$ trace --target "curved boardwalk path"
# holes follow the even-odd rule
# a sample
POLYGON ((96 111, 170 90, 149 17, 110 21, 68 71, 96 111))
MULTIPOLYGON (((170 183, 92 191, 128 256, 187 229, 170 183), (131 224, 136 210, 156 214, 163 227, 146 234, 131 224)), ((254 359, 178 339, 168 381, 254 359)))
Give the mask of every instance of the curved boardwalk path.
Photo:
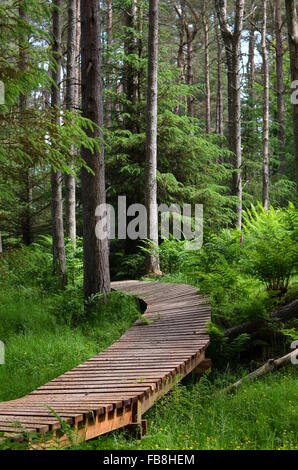
POLYGON ((135 295, 148 305, 144 316, 147 320, 138 320, 117 342, 101 353, 91 359, 20 399, 0 404, 0 431, 5 436, 17 437, 26 431, 44 434, 53 431, 52 436, 60 441, 67 441, 67 437, 61 429, 61 420, 57 419, 57 415, 76 430, 78 438, 88 440, 118 428, 130 425, 137 425, 141 430, 143 413, 151 407, 157 399, 169 391, 175 383, 195 369, 202 370, 208 368, 209 363, 205 358, 205 350, 209 343, 209 338, 205 331, 205 327, 211 316, 210 307, 196 289, 187 285, 152 282, 129 281, 112 283, 112 289, 135 295))

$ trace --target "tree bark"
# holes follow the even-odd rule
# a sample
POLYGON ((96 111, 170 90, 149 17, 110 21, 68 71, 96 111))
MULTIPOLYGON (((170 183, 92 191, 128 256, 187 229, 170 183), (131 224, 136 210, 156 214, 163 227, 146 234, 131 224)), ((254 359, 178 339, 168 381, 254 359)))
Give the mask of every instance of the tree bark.
POLYGON ((238 199, 236 226, 241 229, 242 225, 242 152, 241 129, 241 101, 240 78, 240 65, 241 37, 243 28, 244 10, 245 0, 236 0, 235 19, 233 33, 229 25, 227 17, 227 0, 216 0, 216 8, 226 52, 228 87, 228 104, 229 126, 229 147, 234 155, 233 167, 234 165, 233 186, 233 193, 238 199))
POLYGON ((204 36, 205 58, 205 86, 206 90, 205 91, 206 95, 205 100, 205 108, 206 128, 206 132, 208 135, 211 131, 211 102, 210 79, 210 71, 209 48, 209 26, 206 9, 206 0, 204 0, 203 3, 202 19, 204 31, 204 36))
POLYGON ((263 5, 263 16, 262 39, 262 47, 263 69, 263 207, 267 212, 269 208, 269 63, 268 59, 267 38, 267 0, 264 0, 263 5))
MULTIPOLYGON (((291 76, 292 82, 296 82, 295 87, 297 91, 298 71, 298 22, 297 13, 296 0, 285 0, 287 17, 288 28, 289 44, 290 54, 291 72, 291 76)), ((297 98, 293 104, 293 120, 294 142, 294 157, 296 180, 296 188, 298 194, 298 101, 297 98)))
MULTIPOLYGON (((193 21, 188 22, 185 16, 184 21, 187 40, 187 84, 193 87, 194 83, 193 57, 193 44, 196 37, 198 33, 199 25, 199 15, 197 11, 193 6, 190 1, 186 0, 186 2, 191 12, 193 17, 193 21)), ((187 101, 188 113, 191 117, 194 117, 194 96, 189 96, 187 101)))
MULTIPOLYGON (((254 27, 255 14, 253 14, 252 17, 252 22, 250 26, 249 37, 249 48, 248 71, 249 92, 250 96, 251 106, 252 110, 254 108, 255 96, 254 85, 255 87, 255 25, 254 27)), ((251 7, 254 8, 254 2, 251 7)))
MULTIPOLYGON (((134 66, 128 61, 127 61, 124 68, 124 89, 127 101, 125 112, 130 116, 126 118, 126 128, 133 132, 136 124, 133 114, 135 111, 135 107, 137 103, 138 95, 138 81, 137 72, 134 66)), ((126 57, 127 56, 138 54, 137 35, 137 0, 130 0, 130 6, 125 11, 125 17, 126 35, 124 47, 126 57)))
MULTIPOLYGON (((158 50, 159 14, 158 10, 159 4, 159 0, 149 0, 149 26, 148 49, 148 72, 147 95, 147 117, 146 140, 146 166, 145 170, 146 186, 146 191, 145 195, 148 221, 149 238, 154 244, 158 246, 158 221, 157 198, 157 140, 158 86, 158 50)), ((153 253, 147 257, 147 273, 159 273, 160 270, 158 253, 153 253)))
POLYGON ((276 46, 276 62, 277 96, 277 114, 278 128, 277 135, 279 143, 279 149, 280 171, 282 173, 284 172, 285 156, 285 150, 286 138, 284 121, 285 115, 284 81, 283 62, 284 48, 283 44, 282 25, 283 27, 282 18, 282 5, 281 0, 275 0, 275 24, 276 46))
POLYGON ((112 126, 112 101, 110 93, 112 89, 111 74, 111 58, 110 56, 112 48, 112 39, 113 19, 113 15, 112 0, 108 0, 107 7, 107 56, 106 67, 107 67, 106 78, 106 126, 109 130, 112 126))
MULTIPOLYGON (((51 198, 52 220, 53 254, 53 261, 54 271, 60 276, 62 285, 66 284, 66 269, 65 250, 64 239, 63 216, 62 183, 62 172, 51 170, 51 198)), ((61 103, 60 94, 61 68, 61 60, 62 56, 61 45, 62 35, 61 0, 53 0, 52 9, 52 17, 53 39, 52 52, 56 65, 52 72, 52 78, 53 82, 51 96, 51 104, 54 122, 59 124, 59 115, 60 111, 59 107, 61 103)))
MULTIPOLYGON (((66 108, 70 111, 74 111, 77 105, 76 101, 77 73, 77 0, 68 0, 68 24, 67 47, 67 70, 66 93, 66 108)), ((66 196, 65 200, 66 206, 66 231, 68 236, 75 246, 76 242, 76 186, 75 177, 71 174, 65 175, 66 196)), ((74 146, 71 146, 71 154, 75 157, 75 150, 74 146)))
MULTIPOLYGON (((186 34, 186 44, 187 48, 186 61, 186 82, 191 88, 194 84, 194 78, 193 55, 193 44, 198 32, 199 24, 199 15, 197 11, 189 1, 185 0, 185 2, 181 2, 180 6, 175 3, 175 8, 176 12, 183 23, 186 34), (193 17, 193 21, 188 22, 185 12, 184 3, 186 3, 191 12, 193 17)), ((190 117, 194 117, 194 96, 187 96, 187 112, 190 117)))
MULTIPOLYGON (((179 16, 179 43, 177 57, 177 67, 180 73, 179 78, 179 82, 183 82, 184 80, 184 48, 185 44, 184 39, 184 22, 185 14, 184 9, 184 5, 181 1, 181 14, 177 15, 179 16)), ((175 114, 179 115, 180 111, 180 106, 178 103, 175 109, 175 114)), ((176 5, 176 13, 178 7, 176 5)))
MULTIPOLYGON (((106 203, 105 183, 104 149, 100 144, 100 149, 95 148, 93 152, 83 147, 82 152, 82 158, 93 173, 93 175, 83 167, 82 172, 83 233, 84 281, 84 293, 86 300, 96 293, 106 293, 110 291, 109 254, 108 239, 98 240, 95 230, 97 223, 103 224, 95 214, 98 206, 106 203)), ((83 116, 96 124, 93 130, 88 129, 88 135, 98 139, 102 138, 103 115, 102 56, 101 33, 101 20, 98 0, 90 0, 86 2, 81 2, 81 19, 82 93, 82 106, 83 116)))
POLYGON ((217 102, 216 131, 220 136, 224 136, 224 129, 223 106, 223 91, 222 68, 222 44, 217 25, 215 27, 216 32, 217 44, 217 102))
POLYGON ((81 25, 80 8, 81 0, 77 0, 76 10, 77 12, 77 17, 76 38, 76 97, 75 102, 78 109, 82 108, 81 107, 81 25))
MULTIPOLYGON (((138 33, 139 35, 137 43, 138 45, 138 56, 140 60, 141 60, 143 56, 144 42, 144 4, 142 0, 137 0, 137 13, 138 33)), ((140 68, 138 71, 137 83, 138 93, 138 102, 140 103, 142 99, 142 71, 140 68)))
MULTIPOLYGON (((187 39, 187 84, 191 87, 193 87, 194 83, 193 62, 193 36, 190 32, 189 28, 188 27, 186 31, 187 39)), ((187 97, 187 111, 189 116, 194 117, 194 99, 193 95, 187 97)))

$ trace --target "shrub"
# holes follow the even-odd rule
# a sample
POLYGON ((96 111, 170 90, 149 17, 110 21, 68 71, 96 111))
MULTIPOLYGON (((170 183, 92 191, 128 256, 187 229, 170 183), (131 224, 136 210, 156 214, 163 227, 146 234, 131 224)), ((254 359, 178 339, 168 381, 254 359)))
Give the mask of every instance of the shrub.
POLYGON ((288 211, 276 210, 271 207, 267 213, 260 205, 256 208, 252 207, 244 216, 245 227, 244 242, 244 263, 247 270, 250 274, 257 277, 266 284, 268 290, 280 291, 283 295, 288 290, 290 278, 297 270, 297 210, 291 205, 288 211))

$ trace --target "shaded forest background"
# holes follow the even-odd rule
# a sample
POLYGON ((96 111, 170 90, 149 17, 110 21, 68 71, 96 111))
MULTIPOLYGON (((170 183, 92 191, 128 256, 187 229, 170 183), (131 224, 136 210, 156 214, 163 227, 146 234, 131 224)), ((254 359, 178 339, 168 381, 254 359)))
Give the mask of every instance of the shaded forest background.
MULTIPOLYGON (((11 400, 26 394, 101 351, 118 339, 141 315, 137 299, 114 292, 109 293, 111 279, 141 279, 192 284, 208 297, 212 307, 212 320, 207 328, 212 341, 207 353, 213 360, 212 373, 196 383, 191 379, 150 411, 149 435, 140 443, 123 434, 112 434, 79 447, 97 449, 167 449, 297 449, 297 367, 290 366, 256 384, 246 384, 234 395, 223 394, 222 389, 272 357, 285 356, 298 336, 298 216, 297 212, 298 162, 298 110, 297 95, 298 65, 298 29, 296 0, 188 0, 51 0, 2 0, 0 7, 0 94, 4 85, 5 95, 0 104, 0 337, 5 343, 7 363, 0 368, 0 400, 11 400), (196 204, 204 204, 204 244, 201 250, 186 251, 184 240, 160 240, 157 219, 151 241, 114 240, 101 244, 95 238, 95 207, 103 199, 117 208, 118 196, 127 196, 127 205, 135 203, 196 204)), ((16 448, 17 444, 1 443, 4 448, 16 448)))
MULTIPOLYGON (((241 108, 229 112, 228 79, 232 72, 227 69, 228 50, 222 6, 226 3, 229 34, 233 32, 236 12, 234 2, 178 2, 161 0, 160 4, 158 124, 158 202, 204 204, 206 234, 239 224, 239 176, 244 193, 241 197, 244 209, 264 199, 264 170, 267 175, 269 201, 275 207, 286 207, 289 201, 296 202, 294 142, 292 120, 290 54, 285 3, 278 0, 266 2, 267 19, 264 15, 264 1, 236 2, 236 8, 242 8, 243 24, 239 33, 240 44, 238 77, 241 108), (268 130, 264 129, 266 112, 266 105, 268 114, 268 130), (241 130, 241 136, 237 134, 235 115, 241 130), (266 78, 269 86, 266 98, 266 78)), ((68 2, 75 10, 69 11, 66 2, 59 2, 62 40, 58 53, 54 47, 51 14, 51 2, 33 2, 21 1, 18 9, 15 2, 3 2, 0 11, 1 33, 0 78, 5 85, 5 104, 1 105, 0 196, 0 224, 4 249, 20 243, 29 244, 51 231, 51 168, 58 176, 57 184, 63 192, 65 235, 74 239, 76 233, 82 235, 82 207, 80 169, 83 162, 80 156, 80 146, 95 146, 87 131, 88 122, 81 116, 79 16, 78 2, 68 2), (53 81, 56 77, 59 87, 59 118, 53 118, 53 81), (62 67, 57 78, 57 53, 62 67)), ((116 204, 118 195, 126 195, 129 203, 144 202, 144 184, 146 113, 148 5, 144 0, 101 2, 102 75, 104 95, 104 131, 107 201, 116 204)), ((111 247, 112 255, 136 253, 136 244, 116 242, 111 247)))

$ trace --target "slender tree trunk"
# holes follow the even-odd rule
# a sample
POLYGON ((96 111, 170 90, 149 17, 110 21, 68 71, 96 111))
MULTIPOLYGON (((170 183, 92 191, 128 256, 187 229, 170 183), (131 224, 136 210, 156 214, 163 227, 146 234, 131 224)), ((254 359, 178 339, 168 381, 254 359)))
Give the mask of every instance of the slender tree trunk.
POLYGON ((284 124, 285 110, 284 83, 283 62, 284 46, 283 48, 282 21, 282 7, 281 0, 275 0, 275 23, 276 45, 276 66, 277 88, 277 112, 278 130, 277 135, 279 143, 280 172, 284 172, 285 149, 286 139, 285 128, 284 124))
MULTIPOLYGON (((93 175, 83 167, 82 172, 83 231, 84 271, 84 294, 86 299, 95 294, 110 291, 109 254, 108 239, 99 240, 96 235, 96 226, 105 224, 95 214, 98 206, 106 203, 105 184, 104 150, 102 144, 99 149, 95 149, 93 153, 90 149, 82 148, 82 157, 87 165, 93 171, 93 175)), ((101 40, 101 20, 98 0, 90 0, 86 2, 81 2, 81 25, 82 67, 82 102, 83 116, 95 123, 96 127, 88 131, 88 135, 95 138, 102 138, 101 130, 103 123, 102 49, 101 40)))
MULTIPOLYGON (((189 0, 184 0, 186 1, 180 2, 180 6, 175 3, 175 8, 176 12, 180 18, 183 22, 186 34, 187 56, 186 65, 187 63, 186 82, 191 88, 194 84, 194 75, 193 52, 193 44, 196 36, 198 32, 199 20, 199 15, 197 11, 189 0), (185 5, 186 3, 191 12, 193 17, 193 21, 189 22, 188 21, 185 14, 185 5)), ((187 96, 187 112, 189 116, 194 117, 194 96, 187 96)))
POLYGON ((229 146, 234 155, 233 194, 237 197, 238 201, 236 223, 237 227, 241 229, 242 223, 242 151, 241 128, 241 101, 240 78, 240 66, 241 38, 243 26, 244 10, 245 0, 236 0, 235 17, 235 24, 232 32, 227 19, 227 0, 216 0, 216 8, 226 52, 228 87, 228 103, 229 125, 229 146))
POLYGON ((237 227, 241 229, 242 225, 242 149, 241 126, 241 96, 240 73, 240 36, 234 41, 233 56, 233 82, 232 86, 233 90, 233 104, 232 108, 233 124, 233 151, 235 155, 235 167, 236 171, 234 173, 234 194, 238 197, 237 218, 237 227))
MULTIPOLYGON (((138 27, 138 31, 139 37, 137 42, 138 44, 138 56, 140 60, 141 60, 143 56, 144 42, 143 44, 144 28, 144 5, 143 0, 137 0, 137 13, 138 27)), ((141 102, 142 98, 142 85, 141 81, 142 77, 142 70, 138 70, 137 85, 138 90, 137 94, 138 102, 141 102)))
POLYGON ((109 130, 112 126, 112 104, 111 93, 112 88, 111 73, 110 67, 111 69, 111 58, 110 56, 112 48, 112 39, 113 19, 113 15, 112 0, 108 0, 107 7, 107 59, 106 64, 107 68, 106 77, 106 126, 109 130))
POLYGON ((217 107, 216 128, 216 132, 223 137, 224 133, 223 109, 223 94, 222 71, 222 44, 217 25, 215 26, 217 41, 217 48, 218 46, 217 53, 217 107))
MULTIPOLYGON (((136 121, 133 116, 137 102, 138 94, 138 88, 137 71, 130 61, 127 61, 124 70, 124 88, 127 100, 126 108, 126 112, 129 116, 126 120, 126 128, 134 132, 135 129, 136 121)), ((130 5, 125 12, 125 24, 127 29, 124 48, 126 56, 130 56, 138 53, 137 42, 137 4, 136 0, 130 0, 130 5)))
POLYGON ((204 31, 204 35, 205 57, 205 75, 206 99, 205 97, 206 102, 205 106, 206 124, 206 132, 208 135, 211 131, 211 102, 210 79, 210 71, 209 48, 209 25, 206 10, 206 0, 204 0, 203 5, 202 19, 204 31))
MULTIPOLYGON (((148 73, 147 96, 147 118, 146 141, 146 193, 145 195, 148 220, 149 239, 158 246, 158 221, 157 198, 157 116, 158 94, 158 39, 159 25, 158 0, 149 0, 149 27, 148 50, 148 73)), ((160 270, 158 253, 148 256, 147 269, 147 273, 158 273, 160 270)))
MULTIPOLYGON (((77 0, 68 0, 68 25, 67 48, 67 70, 66 93, 66 108, 70 111, 74 111, 76 107, 77 67, 77 21, 77 0)), ((75 177, 71 174, 65 175, 66 195, 65 201, 66 203, 66 231, 68 236, 75 246, 76 242, 76 186, 75 177)), ((71 150, 72 155, 75 156, 75 149, 72 145, 71 150)))
MULTIPOLYGON (((21 224, 22 240, 25 245, 29 245, 33 242, 32 211, 32 195, 31 172, 30 166, 26 163, 21 169, 20 179, 21 183, 21 195, 20 193, 21 204, 24 205, 24 209, 21 215, 21 224)), ((26 47, 27 49, 27 39, 24 44, 24 38, 20 37, 20 68, 23 73, 26 73, 28 57, 26 47)), ((19 105, 20 114, 26 119, 26 112, 29 106, 28 93, 20 94, 19 105)), ((19 6, 19 15, 22 21, 27 21, 27 15, 22 4, 19 6)))
POLYGON ((76 98, 75 100, 76 106, 79 110, 81 107, 81 25, 80 8, 81 0, 77 0, 76 11, 77 11, 76 32, 76 98))
POLYGON ((262 41, 263 72, 263 91, 264 95, 263 100, 263 145, 263 206, 266 211, 268 211, 269 205, 269 63, 268 59, 267 38, 267 0, 264 0, 263 13, 262 41))
MULTIPOLYGON (((248 97, 246 105, 246 117, 247 125, 245 137, 246 137, 246 147, 244 151, 245 159, 243 166, 243 180, 245 185, 248 181, 249 177, 248 162, 250 157, 254 157, 257 152, 257 148, 258 143, 255 138, 255 134, 257 131, 257 126, 255 112, 256 103, 255 88, 255 78, 256 74, 255 57, 255 47, 256 43, 255 38, 255 24, 256 20, 255 11, 255 1, 252 0, 251 5, 250 4, 252 13, 250 17, 249 34, 249 46, 247 66, 247 91, 248 97)), ((257 178, 257 175, 252 175, 253 177, 257 178)))
MULTIPOLYGON (((290 55, 291 69, 291 75, 293 86, 297 91, 298 81, 298 20, 297 13, 296 0, 286 0, 286 7, 288 28, 289 42, 290 55)), ((296 96, 296 100, 292 100, 293 102, 293 119, 294 141, 294 156, 296 179, 296 188, 298 194, 298 102, 296 96)))
MULTIPOLYGON (((66 284, 66 271, 65 250, 64 239, 63 216, 62 185, 62 176, 60 171, 57 172, 53 170, 51 172, 51 197, 52 219, 53 253, 53 259, 54 271, 60 276, 62 285, 66 284)), ((52 9, 53 44, 52 49, 53 56, 56 62, 56 66, 52 73, 52 79, 53 81, 51 99, 51 103, 54 121, 59 124, 59 107, 61 103, 60 94, 61 68, 61 41, 62 35, 61 0, 53 0, 52 9)))
MULTIPOLYGON (((255 25, 254 27, 255 14, 253 14, 252 17, 252 24, 250 25, 249 38, 249 48, 248 69, 248 77, 249 89, 251 104, 252 108, 254 106, 255 96, 254 88, 255 84, 255 25)), ((254 7, 254 4, 251 6, 254 7)))
MULTIPOLYGON (((187 37, 187 83, 191 88, 194 84, 193 60, 193 36, 191 33, 189 28, 187 28, 187 33, 186 31, 187 37)), ((194 97, 190 95, 187 99, 187 111, 189 116, 194 117, 194 97)))
MULTIPOLYGON (((179 15, 179 42, 177 58, 177 67, 180 72, 179 77, 179 83, 184 81, 184 75, 184 70, 183 72, 184 64, 184 44, 185 46, 184 39, 184 21, 185 15, 184 10, 184 6, 185 5, 181 4, 181 15, 179 15)), ((175 114, 179 115, 180 111, 180 106, 178 103, 175 109, 175 114)))

